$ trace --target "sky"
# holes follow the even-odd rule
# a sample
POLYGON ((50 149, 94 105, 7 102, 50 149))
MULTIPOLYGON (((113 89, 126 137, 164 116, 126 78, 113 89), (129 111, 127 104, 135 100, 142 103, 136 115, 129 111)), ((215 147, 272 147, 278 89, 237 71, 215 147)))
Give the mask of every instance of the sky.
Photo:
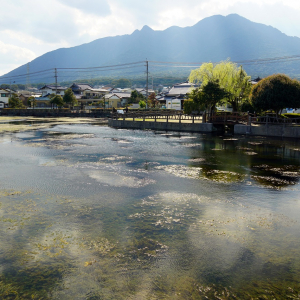
POLYGON ((90 42, 101 37, 130 34, 135 30, 147 25, 156 30, 163 30, 173 25, 182 27, 191 26, 203 19, 215 15, 226 15, 236 13, 252 21, 272 26, 278 29, 287 35, 300 37, 300 0, 294 0, 172 0, 46 0, 0 0, 0 75, 5 74, 19 66, 27 63, 47 52, 64 47, 70 47, 90 42))

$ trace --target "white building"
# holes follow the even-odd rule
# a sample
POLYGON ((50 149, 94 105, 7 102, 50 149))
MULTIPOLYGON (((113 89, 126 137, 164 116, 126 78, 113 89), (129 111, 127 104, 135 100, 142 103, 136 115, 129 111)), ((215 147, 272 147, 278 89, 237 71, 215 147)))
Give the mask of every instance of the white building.
POLYGON ((58 86, 52 85, 46 85, 39 89, 42 93, 42 97, 53 94, 53 93, 59 95, 64 96, 64 93, 67 88, 65 87, 58 86))
POLYGON ((0 108, 3 108, 8 106, 8 102, 9 98, 12 93, 16 93, 13 91, 8 90, 10 89, 0 89, 0 108))
POLYGON ((184 83, 176 84, 172 87, 168 93, 160 94, 157 98, 157 99, 163 106, 165 105, 167 109, 183 110, 183 103, 185 99, 186 99, 188 94, 192 92, 192 90, 198 88, 198 85, 192 84, 194 83, 185 82, 184 83))

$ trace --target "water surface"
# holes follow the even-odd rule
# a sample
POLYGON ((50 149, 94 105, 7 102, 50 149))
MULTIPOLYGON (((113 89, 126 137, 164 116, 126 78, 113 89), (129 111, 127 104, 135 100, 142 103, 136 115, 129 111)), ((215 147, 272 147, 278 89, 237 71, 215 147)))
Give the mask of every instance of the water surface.
POLYGON ((61 124, 50 128, 0 135, 1 156, 0 195, 0 298, 7 299, 299 299, 300 287, 300 232, 299 228, 300 210, 299 187, 300 161, 300 143, 296 141, 264 138, 219 136, 181 133, 121 130, 89 124, 61 124))

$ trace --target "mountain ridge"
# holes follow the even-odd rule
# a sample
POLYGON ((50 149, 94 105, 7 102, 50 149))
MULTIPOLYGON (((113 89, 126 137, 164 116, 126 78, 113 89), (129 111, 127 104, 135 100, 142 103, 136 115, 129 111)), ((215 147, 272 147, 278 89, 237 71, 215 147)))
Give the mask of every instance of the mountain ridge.
MULTIPOLYGON (((140 30, 135 30, 130 34, 106 37, 83 44, 68 48, 61 48, 46 53, 29 62, 30 72, 37 72, 44 69, 63 68, 79 68, 121 64, 147 60, 171 62, 218 62, 229 58, 234 61, 239 61, 295 55, 300 53, 300 38, 288 36, 272 26, 256 23, 236 14, 231 14, 227 16, 217 15, 203 19, 192 26, 184 27, 172 26, 164 30, 154 30, 146 25, 140 30)), ((277 63, 263 65, 246 65, 245 68, 250 75, 257 76, 264 76, 275 73, 286 73, 291 76, 300 76, 300 61, 277 63)), ((20 75, 27 73, 27 63, 0 77, 20 75)), ((68 80, 76 79, 81 74, 75 73, 68 80)), ((170 68, 166 67, 159 72, 172 72, 170 68)), ((32 77, 30 82, 38 82, 38 77, 32 77)), ((154 67, 153 74, 157 71, 154 67)), ((126 75, 126 71, 121 74, 126 75)), ((94 72, 93 76, 98 75, 94 72)))

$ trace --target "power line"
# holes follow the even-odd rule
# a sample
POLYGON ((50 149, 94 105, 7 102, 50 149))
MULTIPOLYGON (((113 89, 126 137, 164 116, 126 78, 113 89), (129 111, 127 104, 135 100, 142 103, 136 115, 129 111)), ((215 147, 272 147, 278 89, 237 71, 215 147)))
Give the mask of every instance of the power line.
MULTIPOLYGON (((126 69, 139 68, 143 66, 141 65, 139 66, 134 66, 126 67, 115 69, 113 68, 111 69, 97 70, 97 72, 100 72, 114 70, 119 70, 126 69)), ((90 69, 88 70, 84 70, 76 71, 76 73, 87 72, 93 72, 90 69)), ((61 71, 64 72, 74 72, 74 70, 66 69, 68 70, 61 71)))
MULTIPOLYGON (((90 72, 95 71, 99 72, 108 71, 117 71, 125 69, 138 68, 144 65, 145 61, 140 61, 136 62, 120 64, 103 66, 93 67, 85 67, 63 68, 55 68, 63 72, 67 72, 76 71, 76 73, 81 72, 90 72)), ((238 64, 253 65, 275 63, 286 63, 295 61, 300 60, 300 55, 293 55, 289 56, 284 56, 269 58, 251 59, 247 60, 233 61, 233 62, 238 64)), ((151 68, 161 67, 184 68, 197 68, 205 62, 179 62, 157 61, 146 61, 147 66, 150 63, 151 68)), ((51 72, 51 76, 50 73, 48 78, 58 76, 54 68, 52 69, 47 69, 29 73, 28 71, 24 74, 4 76, 0 77, 0 81, 9 80, 24 79, 21 77, 26 77, 28 81, 29 76, 34 77, 39 76, 38 74, 44 75, 48 72, 51 72)), ((66 77, 60 75, 58 77, 66 77)))
POLYGON ((144 62, 145 61, 141 61, 137 62, 129 63, 114 65, 104 66, 94 67, 90 67, 74 68, 56 68, 59 70, 75 70, 79 69, 77 70, 84 69, 98 69, 107 68, 123 66, 139 64, 143 64, 144 62))

